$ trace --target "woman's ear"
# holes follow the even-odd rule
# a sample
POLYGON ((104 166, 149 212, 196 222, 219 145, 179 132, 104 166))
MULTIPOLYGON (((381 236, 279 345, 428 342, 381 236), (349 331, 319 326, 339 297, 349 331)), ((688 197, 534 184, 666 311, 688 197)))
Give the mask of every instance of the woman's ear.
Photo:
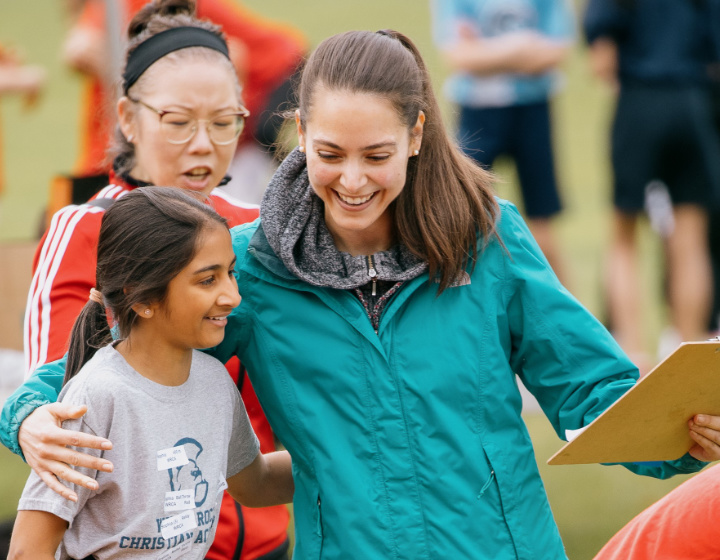
POLYGON ((425 119, 425 115, 423 111, 420 111, 416 122, 411 131, 411 135, 410 150, 411 155, 418 155, 415 153, 419 151, 421 147, 424 127, 425 119))
POLYGON ((298 147, 300 151, 305 152, 306 150, 305 139, 305 135, 302 127, 302 123, 299 108, 295 112, 295 117, 296 127, 298 138, 298 147))
POLYGON ((132 103, 127 96, 123 96, 118 101, 117 107, 118 123, 122 133, 130 143, 136 135, 134 116, 135 114, 133 109, 131 106, 132 103))

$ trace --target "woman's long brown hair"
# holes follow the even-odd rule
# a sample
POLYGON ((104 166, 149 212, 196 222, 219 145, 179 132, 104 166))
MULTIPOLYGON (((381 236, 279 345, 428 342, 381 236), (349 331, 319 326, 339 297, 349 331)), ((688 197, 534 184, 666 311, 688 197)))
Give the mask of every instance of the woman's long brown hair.
POLYGON ((405 188, 392 206, 396 239, 417 255, 428 262, 431 281, 439 277, 441 293, 462 275, 471 260, 473 267, 478 257, 478 234, 487 242, 494 234, 498 208, 492 192, 492 176, 463 154, 446 131, 426 67, 418 50, 409 38, 396 31, 387 30, 379 32, 352 31, 336 35, 322 42, 306 62, 298 89, 298 96, 301 124, 304 128, 313 110, 313 95, 318 86, 355 93, 371 93, 389 100, 410 131, 416 123, 421 110, 426 115, 420 154, 409 159, 405 188))

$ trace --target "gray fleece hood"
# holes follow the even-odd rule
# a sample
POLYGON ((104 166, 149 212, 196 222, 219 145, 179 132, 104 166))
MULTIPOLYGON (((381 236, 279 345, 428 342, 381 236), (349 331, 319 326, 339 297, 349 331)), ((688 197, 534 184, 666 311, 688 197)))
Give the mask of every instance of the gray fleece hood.
MULTIPOLYGON (((261 203, 261 225, 270 247, 292 274, 311 285, 341 289, 352 289, 370 282, 367 256, 354 256, 338 250, 324 220, 324 203, 313 191, 309 183, 305 155, 295 148, 282 163, 271 180, 261 203)), ((399 245, 371 256, 378 280, 393 281, 406 281, 421 275, 427 268, 427 264, 413 254, 405 246, 399 245)))

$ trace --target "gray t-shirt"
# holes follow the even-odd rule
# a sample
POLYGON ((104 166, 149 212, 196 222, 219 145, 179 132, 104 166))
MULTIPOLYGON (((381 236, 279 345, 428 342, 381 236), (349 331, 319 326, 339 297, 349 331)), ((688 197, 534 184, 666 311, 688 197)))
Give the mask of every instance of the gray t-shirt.
POLYGON ((63 427, 108 438, 114 443, 111 451, 90 450, 93 454, 110 460, 115 465, 112 473, 78 470, 96 479, 100 487, 96 492, 70 484, 79 497, 77 504, 66 500, 47 488, 35 473, 31 473, 19 503, 18 510, 39 510, 53 513, 70 524, 56 557, 82 559, 92 554, 99 560, 132 557, 172 560, 183 557, 202 558, 212 543, 226 478, 234 475, 250 464, 259 453, 259 445, 236 387, 221 362, 194 350, 189 379, 182 386, 171 387, 157 384, 137 373, 111 345, 99 350, 62 391, 58 400, 73 405, 87 404, 89 410, 81 419, 63 422, 63 427))

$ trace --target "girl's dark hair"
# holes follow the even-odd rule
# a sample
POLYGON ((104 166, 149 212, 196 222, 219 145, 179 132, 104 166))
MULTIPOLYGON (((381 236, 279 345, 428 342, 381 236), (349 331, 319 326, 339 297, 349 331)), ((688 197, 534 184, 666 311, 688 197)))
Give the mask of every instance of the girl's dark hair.
POLYGON ((498 210, 492 191, 492 176, 463 154, 446 131, 426 67, 418 50, 409 38, 396 31, 386 30, 380 32, 352 31, 336 35, 322 42, 306 62, 298 89, 298 97, 301 125, 304 129, 313 109, 313 96, 318 87, 357 93, 371 93, 389 100, 404 124, 411 130, 416 123, 421 110, 426 115, 420 154, 409 159, 406 183, 402 192, 392 206, 396 239, 429 263, 430 279, 440 276, 440 294, 458 278, 471 260, 474 267, 477 256, 477 236, 479 231, 486 243, 495 233, 495 222, 498 210))
MULTIPOLYGON (((150 37, 167 30, 182 27, 198 27, 215 33, 224 38, 221 27, 209 21, 195 18, 196 8, 194 0, 154 0, 145 5, 132 19, 128 27, 128 42, 124 60, 126 65, 129 54, 150 37)), ((222 64, 226 66, 235 80, 238 100, 242 97, 234 66, 229 59, 217 51, 203 47, 190 47, 166 54, 161 60, 177 64, 198 59, 214 64, 222 64)), ((110 156, 115 160, 115 171, 122 175, 130 172, 135 167, 135 148, 123 135, 119 126, 116 127, 114 144, 110 149, 110 156)), ((136 83, 131 86, 128 93, 135 99, 142 97, 142 93, 148 82, 146 73, 141 76, 136 83)))
POLYGON ((113 339, 108 321, 108 314, 119 330, 119 338, 127 338, 137 316, 132 307, 138 304, 149 304, 163 301, 166 296, 169 283, 194 257, 203 232, 214 225, 227 228, 227 221, 216 213, 210 206, 176 188, 162 187, 142 187, 134 190, 117 200, 105 213, 102 220, 97 251, 96 289, 103 294, 104 304, 89 300, 74 324, 70 340, 65 383, 76 374, 98 349, 110 343, 113 339))

